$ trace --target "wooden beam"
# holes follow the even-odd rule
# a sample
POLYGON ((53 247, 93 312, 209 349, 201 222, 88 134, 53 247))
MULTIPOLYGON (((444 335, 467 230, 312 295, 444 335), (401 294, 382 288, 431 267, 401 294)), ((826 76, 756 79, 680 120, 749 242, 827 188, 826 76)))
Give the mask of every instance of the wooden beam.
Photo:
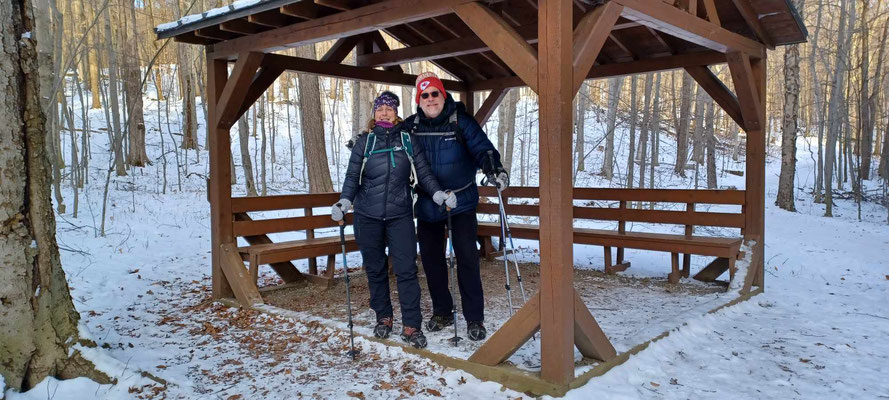
MULTIPOLYGON (((357 62, 358 66, 383 66, 396 65, 413 62, 434 60, 486 52, 491 50, 478 36, 470 36, 440 41, 426 45, 411 46, 404 48, 359 56, 357 62)), ((536 43, 537 25, 528 25, 516 28, 517 32, 530 44, 536 43)))
POLYGON ((705 10, 707 15, 707 19, 712 23, 720 26, 722 25, 716 8, 714 0, 702 0, 704 5, 705 10))
POLYGON ((232 243, 222 244, 222 268, 229 283, 230 283, 236 299, 245 307, 251 307, 256 304, 263 304, 263 300, 256 285, 253 281, 236 248, 232 243))
POLYGON ((726 56, 735 89, 735 93, 739 101, 741 113, 744 120, 743 128, 749 133, 751 131, 761 131, 765 126, 763 118, 764 114, 758 89, 756 86, 756 80, 753 74, 750 57, 744 53, 736 52, 730 52, 726 56))
POLYGON ((311 1, 299 1, 297 2, 282 6, 279 8, 279 12, 284 15, 295 17, 307 20, 314 19, 333 14, 333 11, 323 7, 320 7, 311 1))
POLYGON ((491 366, 499 364, 506 360, 536 333, 540 328, 540 292, 533 295, 513 316, 470 356, 469 361, 480 364, 491 366))
POLYGON ((219 27, 222 31, 230 32, 238 34, 247 35, 254 34, 265 30, 268 28, 251 23, 246 20, 242 19, 233 19, 220 24, 219 27))
POLYGON ((573 30, 572 21, 573 5, 571 0, 547 0, 540 3, 538 11, 539 35, 538 49, 540 62, 538 71, 539 95, 540 222, 540 279, 541 378, 552 383, 566 385, 574 378, 574 329, 575 325, 573 271, 573 216, 563 211, 572 208, 573 173, 572 157, 565 157, 572 152, 573 107, 573 30))
POLYGON ((212 125, 220 129, 227 129, 231 127, 237 119, 233 118, 244 103, 246 92, 252 82, 256 71, 262 62, 265 55, 264 53, 249 52, 241 54, 238 58, 232 72, 231 78, 225 86, 218 104, 216 119, 212 125))
POLYGON ((729 266, 729 259, 721 257, 718 257, 711 262, 701 270, 697 274, 693 276, 693 279, 705 282, 714 282, 720 276, 728 270, 729 266))
MULTIPOLYGON (((214 299, 224 298, 234 296, 231 287, 226 279, 222 269, 222 244, 234 242, 231 206, 230 164, 231 160, 230 141, 230 133, 228 129, 218 129, 211 124, 207 124, 210 181, 208 189, 210 208, 211 260, 212 295, 214 299)), ((208 69, 207 93, 209 97, 208 106, 208 115, 211 121, 215 121, 218 110, 217 105, 227 81, 228 77, 227 63, 221 60, 215 60, 208 57, 206 62, 208 69)))
POLYGON ((242 36, 235 33, 230 32, 221 30, 218 26, 210 26, 209 27, 198 29, 194 31, 195 36, 208 39, 221 40, 227 40, 236 38, 242 36))
POLYGON ((743 52, 758 58, 763 57, 766 47, 761 43, 727 30, 717 25, 664 3, 655 1, 649 2, 642 0, 612 0, 625 6, 622 14, 624 18, 635 21, 684 40, 724 53, 735 51, 743 52))
MULTIPOLYGON (((375 31, 368 34, 374 46, 374 52, 382 52, 391 51, 380 31, 375 31)), ((399 65, 392 65, 390 66, 384 67, 384 70, 402 73, 404 72, 403 68, 399 65)))
POLYGON ((474 116, 479 125, 484 125, 497 107, 502 101, 509 89, 496 89, 491 91, 474 116))
POLYGON ((497 56, 507 64, 533 91, 537 92, 538 78, 538 58, 537 51, 510 25, 489 8, 478 3, 473 2, 455 6, 452 10, 485 42, 497 56))
MULTIPOLYGON (((594 79, 643 73, 656 71, 660 71, 699 65, 709 65, 725 63, 726 59, 724 54, 713 51, 705 51, 681 54, 665 57, 653 58, 621 63, 598 65, 592 67, 586 79, 594 79)), ((498 78, 482 81, 469 82, 469 88, 474 91, 481 91, 502 88, 508 88, 525 86, 521 78, 514 77, 498 78)))
POLYGON ((285 68, 275 65, 266 65, 260 68, 249 87, 245 96, 245 99, 237 113, 233 118, 234 122, 240 119, 259 98, 275 81, 283 72, 285 68))
POLYGON ((749 0, 731 0, 747 24, 760 40, 771 49, 775 49, 775 45, 774 41, 765 29, 759 18, 758 14, 753 9, 749 0))
POLYGON ((326 40, 368 32, 449 13, 454 6, 472 1, 471 0, 388 0, 362 7, 303 22, 293 24, 246 37, 231 40, 214 45, 211 53, 214 58, 226 58, 244 51, 271 51, 299 45, 311 44, 326 40))
POLYGON ((684 68, 692 77, 737 124, 744 130, 745 124, 738 99, 716 75, 706 66, 692 66, 684 68))
POLYGON ((359 42, 363 39, 363 35, 355 35, 338 39, 327 52, 324 56, 321 57, 320 61, 324 62, 341 63, 352 51, 359 42))
POLYGON ((251 15, 248 16, 248 22, 274 28, 281 27, 290 24, 291 20, 288 16, 281 14, 279 9, 275 9, 251 15))
MULTIPOLYGON (((320 61, 277 54, 266 54, 267 63, 280 66, 288 70, 317 75, 334 77, 346 79, 405 86, 415 86, 416 75, 407 74, 389 71, 382 71, 377 69, 339 64, 327 63, 320 61)), ((464 82, 442 79, 446 90, 458 92, 464 91, 468 88, 464 82)))
POLYGON ((600 52, 623 8, 620 4, 609 2, 586 13, 574 30, 573 37, 573 74, 574 94, 580 88, 600 52))
POLYGON ((611 360, 617 356, 616 351, 584 303, 582 299, 575 290, 574 293, 574 341, 575 345, 584 357, 595 359, 603 362, 611 360))
MULTIPOLYGON (((764 277, 765 263, 764 259, 765 217, 765 177, 766 139, 763 125, 761 130, 748 130, 746 142, 746 192, 747 196, 746 200, 745 213, 747 217, 746 228, 744 232, 745 236, 755 238, 757 250, 753 256, 759 258, 759 263, 763 266, 754 277, 753 284, 764 289, 764 277)), ((765 58, 751 61, 751 68, 755 84, 754 93, 758 94, 761 106, 759 110, 761 122, 766 120, 766 115, 767 59, 765 58)))

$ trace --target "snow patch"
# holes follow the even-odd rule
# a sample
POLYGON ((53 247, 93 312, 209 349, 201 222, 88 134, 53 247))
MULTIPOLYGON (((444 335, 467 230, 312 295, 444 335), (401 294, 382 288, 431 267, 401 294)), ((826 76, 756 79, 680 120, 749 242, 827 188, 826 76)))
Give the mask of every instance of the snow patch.
POLYGON ((740 250, 744 255, 744 257, 736 261, 736 271, 734 276, 729 285, 729 292, 734 293, 739 293, 742 288, 743 288, 748 270, 753 259, 753 252, 757 242, 754 240, 750 240, 744 242, 740 248, 740 250))
POLYGON ((30 39, 31 37, 31 31, 29 31, 22 34, 21 39, 30 39))

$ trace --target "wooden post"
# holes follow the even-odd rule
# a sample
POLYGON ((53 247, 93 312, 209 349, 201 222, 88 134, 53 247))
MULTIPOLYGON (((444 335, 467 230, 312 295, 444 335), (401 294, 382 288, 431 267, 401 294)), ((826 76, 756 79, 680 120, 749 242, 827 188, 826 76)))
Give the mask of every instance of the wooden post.
POLYGON ((572 205, 573 190, 571 157, 564 157, 572 151, 571 132, 572 124, 573 74, 572 16, 573 6, 572 0, 542 0, 538 10, 538 44, 539 64, 533 71, 537 73, 537 91, 539 95, 540 175, 540 244, 541 262, 540 285, 541 379, 557 384, 568 384, 574 377, 574 345, 573 224, 572 205))
MULTIPOLYGON (((682 267, 682 277, 688 278, 690 274, 690 270, 691 254, 687 253, 683 254, 682 267)), ((693 236, 694 228, 692 225, 685 225, 685 237, 690 239, 693 236)), ((690 202, 686 204, 686 212, 691 216, 695 211, 695 204, 690 202)))
MULTIPOLYGON (((231 207, 230 162, 231 155, 229 129, 220 129, 214 124, 207 124, 207 130, 209 145, 209 161, 210 177, 209 192, 211 215, 211 231, 212 297, 216 299, 235 296, 222 270, 222 254, 221 245, 234 243, 231 207)), ((207 57, 208 73, 207 92, 211 99, 208 104, 209 121, 217 121, 217 103, 220 99, 228 78, 227 60, 218 60, 207 57)))
MULTIPOLYGON (((315 257, 311 257, 308 259, 309 269, 309 273, 312 275, 318 275, 317 264, 317 260, 315 257)), ((306 239, 314 239, 315 237, 314 233, 314 229, 306 229, 306 239)), ((308 207, 304 209, 304 215, 307 217, 313 216, 313 207, 308 207)))
MULTIPOLYGON (((765 182, 765 166, 766 136, 764 131, 768 124, 764 124, 757 137, 748 133, 747 138, 747 178, 746 186, 748 198, 748 206, 747 210, 751 218, 748 223, 748 234, 757 238, 756 249, 752 255, 756 258, 751 265, 760 265, 754 276, 752 284, 764 289, 764 272, 765 268, 764 253, 765 228, 764 224, 765 182), (755 165, 751 165, 751 149, 756 152, 754 157, 755 165)), ((761 106, 761 120, 766 122, 767 60, 764 52, 763 58, 750 61, 761 106)))

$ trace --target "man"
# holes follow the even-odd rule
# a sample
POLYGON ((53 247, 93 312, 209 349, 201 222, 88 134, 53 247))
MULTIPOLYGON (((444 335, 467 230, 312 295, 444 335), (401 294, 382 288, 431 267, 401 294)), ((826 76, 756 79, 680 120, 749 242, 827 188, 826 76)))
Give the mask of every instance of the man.
MULTIPOLYGON (((416 101, 419 106, 416 114, 407 118, 404 127, 412 131, 424 149, 432 171, 444 190, 456 193, 458 206, 451 211, 453 242, 457 263, 457 277, 464 317, 467 322, 467 333, 470 339, 476 341, 486 338, 484 323, 484 301, 479 266, 476 209, 479 197, 476 182, 476 173, 479 168, 504 190, 508 183, 508 176, 501 164, 499 154, 472 115, 468 114, 463 103, 457 102, 446 92, 440 79, 434 73, 425 73, 418 76, 416 82, 417 92, 416 101)), ((419 191, 415 209, 420 253, 433 305, 433 316, 425 325, 429 332, 439 331, 454 323, 453 313, 454 301, 449 292, 447 266, 445 255, 447 212, 435 204, 430 194, 419 191)))

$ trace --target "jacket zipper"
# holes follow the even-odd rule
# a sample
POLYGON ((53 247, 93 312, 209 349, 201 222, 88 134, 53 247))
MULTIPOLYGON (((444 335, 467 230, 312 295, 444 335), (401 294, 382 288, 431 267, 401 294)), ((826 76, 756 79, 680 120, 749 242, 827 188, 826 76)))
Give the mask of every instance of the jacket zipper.
MULTIPOLYGON (((386 221, 387 212, 388 206, 389 183, 391 171, 391 163, 386 159, 387 170, 386 179, 385 183, 386 187, 384 195, 384 200, 383 205, 384 209, 382 221, 386 221)), ((386 131, 386 148, 391 148, 390 143, 390 133, 388 129, 386 131)))

